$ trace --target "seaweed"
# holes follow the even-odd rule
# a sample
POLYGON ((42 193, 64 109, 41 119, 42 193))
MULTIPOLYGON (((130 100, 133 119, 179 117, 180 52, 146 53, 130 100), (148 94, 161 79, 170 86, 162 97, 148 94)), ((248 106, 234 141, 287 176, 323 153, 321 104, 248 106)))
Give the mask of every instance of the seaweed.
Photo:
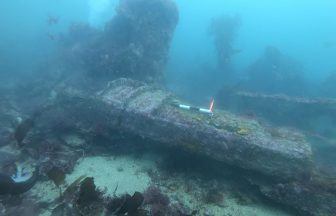
POLYGON ((88 177, 83 180, 82 181, 79 190, 79 196, 77 202, 78 205, 81 206, 87 206, 95 202, 98 202, 100 199, 99 194, 100 196, 99 190, 98 192, 94 183, 94 178, 92 177, 88 177))
POLYGON ((85 177, 87 176, 83 175, 79 177, 76 180, 68 186, 64 192, 63 195, 64 198, 68 197, 73 196, 73 193, 74 195, 76 191, 79 186, 79 185, 84 178, 87 178, 85 177))
POLYGON ((74 200, 74 205, 77 210, 83 215, 93 215, 91 216, 99 215, 104 211, 103 192, 97 189, 94 183, 94 178, 92 177, 86 177, 81 183, 79 187, 77 194, 76 192, 76 197, 74 200))
POLYGON ((225 71, 226 79, 231 78, 228 76, 232 76, 232 69, 231 60, 234 55, 241 51, 236 49, 232 46, 236 37, 238 29, 241 24, 241 18, 237 15, 232 17, 223 15, 225 16, 218 17, 213 19, 210 25, 209 31, 214 40, 215 46, 217 53, 218 68, 223 74, 225 71))
POLYGON ((134 216, 147 215, 146 211, 140 208, 144 202, 144 196, 139 192, 135 192, 132 196, 128 194, 122 195, 124 196, 118 197, 110 198, 107 203, 106 207, 108 211, 109 214, 118 215, 130 215, 134 216))
POLYGON ((57 187, 60 187, 60 185, 64 184, 65 178, 65 174, 61 169, 57 167, 53 167, 52 169, 47 172, 47 175, 53 182, 57 187))
POLYGON ((109 213, 111 213, 111 214, 117 211, 122 207, 125 202, 126 198, 126 195, 121 197, 108 198, 106 207, 109 213))
POLYGON ((121 207, 117 212, 117 214, 123 214, 127 213, 131 214, 135 213, 142 204, 144 199, 143 195, 141 193, 137 192, 135 192, 133 196, 128 195, 127 193, 126 197, 125 195, 126 199, 124 203, 121 207))
POLYGON ((80 176, 71 184, 70 184, 60 198, 59 204, 53 210, 53 215, 73 215, 72 213, 76 212, 80 215, 99 215, 104 211, 103 193, 97 189, 94 183, 94 179, 92 177, 88 177, 80 176))
POLYGON ((164 195, 161 190, 157 186, 153 185, 149 187, 148 187, 144 193, 144 200, 145 204, 159 204, 163 206, 167 206, 170 204, 170 200, 169 200, 168 196, 164 195))
POLYGON ((52 211, 52 216, 61 216, 74 215, 74 212, 77 212, 75 208, 74 208, 72 204, 76 198, 79 187, 81 182, 85 177, 86 176, 80 176, 72 183, 67 187, 63 193, 62 193, 60 188, 60 192, 59 203, 52 211))

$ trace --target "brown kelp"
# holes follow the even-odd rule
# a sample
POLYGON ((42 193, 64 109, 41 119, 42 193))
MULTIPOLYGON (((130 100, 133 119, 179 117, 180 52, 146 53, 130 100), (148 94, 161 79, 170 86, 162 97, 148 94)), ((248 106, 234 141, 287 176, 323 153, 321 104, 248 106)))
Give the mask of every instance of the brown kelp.
POLYGON ((218 69, 222 75, 221 78, 225 80, 231 79, 233 74, 232 61, 232 57, 241 51, 238 49, 234 48, 234 43, 237 36, 238 30, 241 24, 241 20, 239 15, 233 16, 228 16, 224 15, 219 17, 214 18, 210 24, 209 31, 210 35, 213 37, 216 50, 217 54, 217 65, 218 69))

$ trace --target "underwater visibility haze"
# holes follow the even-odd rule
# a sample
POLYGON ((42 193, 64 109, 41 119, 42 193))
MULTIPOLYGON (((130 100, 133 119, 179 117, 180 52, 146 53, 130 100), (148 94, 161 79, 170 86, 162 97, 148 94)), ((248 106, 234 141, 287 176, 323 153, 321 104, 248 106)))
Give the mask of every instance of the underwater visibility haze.
POLYGON ((336 211, 336 2, 332 0, 269 1, 265 0, 192 0, 3 0, 0 5, 0 216, 114 216, 308 216, 335 216, 336 211))

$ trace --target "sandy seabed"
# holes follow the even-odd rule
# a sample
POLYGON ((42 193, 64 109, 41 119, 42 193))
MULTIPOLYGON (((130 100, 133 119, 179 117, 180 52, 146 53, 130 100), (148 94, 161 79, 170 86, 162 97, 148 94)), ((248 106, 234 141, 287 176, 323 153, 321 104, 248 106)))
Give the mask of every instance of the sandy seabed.
MULTIPOLYGON (((129 156, 104 156, 86 157, 79 160, 72 173, 66 176, 66 185, 70 184, 82 175, 89 177, 93 177, 97 187, 108 195, 121 195, 127 193, 132 194, 137 191, 144 192, 153 182, 147 171, 148 170, 155 170, 155 172, 160 173, 155 162, 155 156, 148 155, 141 158, 136 158, 129 156)), ((209 204, 204 203, 201 199, 194 197, 202 190, 201 186, 195 187, 193 193, 186 193, 185 190, 187 180, 180 176, 172 176, 171 178, 167 178, 157 186, 168 195, 172 202, 178 201, 192 209, 197 209, 200 216, 208 215, 217 216, 289 216, 289 214, 278 209, 260 204, 241 205, 234 197, 229 194, 225 194, 225 199, 221 205, 209 204), (169 185, 175 185, 173 190, 169 185)), ((36 184, 32 189, 30 193, 38 198, 40 201, 51 202, 58 198, 59 194, 59 190, 54 185, 51 181, 44 181, 36 184)), ((46 210, 40 215, 45 216, 51 215, 51 210, 46 210)))

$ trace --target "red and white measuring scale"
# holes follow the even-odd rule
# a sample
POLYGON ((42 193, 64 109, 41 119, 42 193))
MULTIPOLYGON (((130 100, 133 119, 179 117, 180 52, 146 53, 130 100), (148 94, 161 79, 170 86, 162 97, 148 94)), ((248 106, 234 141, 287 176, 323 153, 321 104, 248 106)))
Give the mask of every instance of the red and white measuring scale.
POLYGON ((214 103, 214 99, 211 100, 211 101, 208 109, 196 107, 191 106, 182 104, 178 104, 178 107, 182 109, 194 111, 199 111, 197 112, 208 114, 213 115, 214 103))

